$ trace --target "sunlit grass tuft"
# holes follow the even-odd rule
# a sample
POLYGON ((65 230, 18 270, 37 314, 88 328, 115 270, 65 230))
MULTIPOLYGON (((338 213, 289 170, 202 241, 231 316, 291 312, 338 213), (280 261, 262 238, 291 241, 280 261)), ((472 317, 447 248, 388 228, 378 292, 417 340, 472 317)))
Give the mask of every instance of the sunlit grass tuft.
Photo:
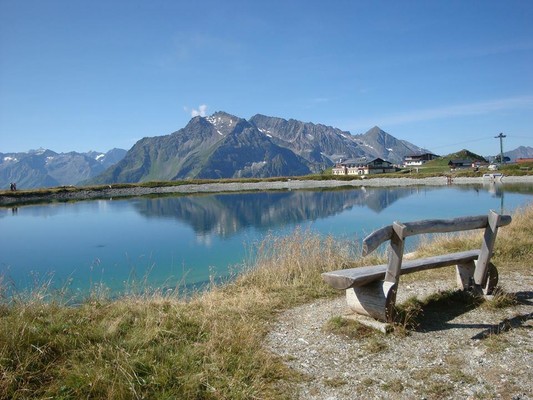
POLYGON ((268 235, 257 247, 253 257, 248 262, 235 284, 241 288, 258 287, 270 293, 285 292, 285 296, 291 296, 284 301, 298 302, 307 299, 320 297, 327 293, 338 293, 325 286, 321 277, 321 273, 335 269, 339 269, 351 262, 361 250, 354 242, 348 242, 344 240, 337 240, 331 236, 323 237, 315 233, 297 228, 290 235, 284 236, 268 235))

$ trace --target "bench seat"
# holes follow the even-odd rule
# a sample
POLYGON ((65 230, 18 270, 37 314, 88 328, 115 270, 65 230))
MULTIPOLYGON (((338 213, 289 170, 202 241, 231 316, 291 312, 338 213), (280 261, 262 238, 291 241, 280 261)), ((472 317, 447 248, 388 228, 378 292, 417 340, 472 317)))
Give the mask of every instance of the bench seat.
MULTIPOLYGON (((363 286, 372 282, 385 279, 388 264, 382 264, 380 265, 359 267, 348 269, 344 269, 323 273, 322 276, 325 281, 335 289, 346 289, 363 286)), ((400 273, 401 275, 429 269, 455 265, 462 265, 477 260, 480 254, 480 250, 470 250, 461 252, 453 253, 425 258, 403 261, 401 267, 400 273)))
POLYGON ((404 223, 396 221, 373 232, 362 241, 362 256, 368 255, 384 243, 388 243, 387 251, 388 257, 388 264, 351 268, 322 273, 323 280, 335 289, 345 290, 348 306, 358 314, 369 316, 383 322, 392 322, 395 317, 395 303, 401 275, 440 267, 455 266, 457 286, 463 290, 471 290, 480 294, 491 294, 498 283, 498 271, 491 261, 498 228, 510 224, 513 219, 508 215, 500 215, 491 209, 488 215, 470 216, 447 219, 432 219, 404 223), (459 232, 476 229, 484 229, 483 237, 480 249, 446 254, 412 260, 404 260, 404 250, 406 238, 414 235, 459 232))

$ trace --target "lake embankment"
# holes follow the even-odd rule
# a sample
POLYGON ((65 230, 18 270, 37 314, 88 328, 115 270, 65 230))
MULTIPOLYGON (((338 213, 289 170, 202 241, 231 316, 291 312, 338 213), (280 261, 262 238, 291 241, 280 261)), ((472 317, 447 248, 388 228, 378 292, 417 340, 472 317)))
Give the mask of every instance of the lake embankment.
MULTIPOLYGON (((454 177, 451 184, 446 176, 418 178, 403 177, 399 178, 375 178, 344 180, 310 180, 288 179, 277 181, 235 182, 216 182, 147 187, 148 186, 118 187, 109 186, 96 189, 88 188, 67 187, 48 191, 21 191, 14 195, 10 191, 0 195, 0 206, 10 206, 38 202, 120 198, 153 195, 233 192, 246 191, 297 190, 348 187, 388 187, 411 186, 436 186, 489 183, 492 181, 478 177, 454 177)), ((533 183, 533 175, 526 176, 504 176, 499 183, 533 183)))

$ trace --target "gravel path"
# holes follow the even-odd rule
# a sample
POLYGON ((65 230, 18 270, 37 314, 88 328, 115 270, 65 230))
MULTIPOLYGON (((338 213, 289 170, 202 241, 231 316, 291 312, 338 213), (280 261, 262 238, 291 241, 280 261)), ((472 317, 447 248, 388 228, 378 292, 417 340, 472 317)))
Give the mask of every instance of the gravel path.
MULTIPOLYGON (((266 339, 265 345, 269 350, 282 357, 290 367, 302 373, 306 378, 299 386, 299 399, 357 399, 361 398, 384 399, 533 399, 533 277, 512 273, 501 276, 502 287, 509 293, 518 293, 520 305, 494 311, 481 307, 455 315, 437 315, 431 324, 427 323, 408 336, 402 337, 392 334, 352 339, 325 331, 324 326, 331 317, 348 313, 344 297, 331 301, 320 301, 293 309, 282 314, 266 339), (489 332, 508 319, 512 328, 498 334, 489 332)), ((431 293, 452 288, 450 282, 425 282, 400 285, 398 296, 399 303, 412 296, 422 299, 431 293)))
MULTIPOLYGON (((423 185, 434 186, 443 186, 448 184, 446 176, 438 177, 420 179, 410 178, 380 178, 356 179, 348 181, 340 180, 300 180, 249 182, 216 183, 181 185, 177 186, 157 187, 114 188, 110 184, 108 189, 98 190, 88 190, 68 191, 68 187, 65 191, 49 194, 44 194, 40 196, 33 194, 26 196, 10 196, 10 191, 0 195, 0 205, 9 206, 25 202, 35 202, 61 200, 82 200, 100 198, 134 197, 155 194, 166 194, 211 193, 245 191, 288 190, 310 189, 344 187, 390 187, 423 185)), ((533 183, 533 176, 511 176, 502 178, 504 183, 533 183)), ((484 180, 480 177, 473 178, 454 178, 453 184, 481 184, 484 180)))

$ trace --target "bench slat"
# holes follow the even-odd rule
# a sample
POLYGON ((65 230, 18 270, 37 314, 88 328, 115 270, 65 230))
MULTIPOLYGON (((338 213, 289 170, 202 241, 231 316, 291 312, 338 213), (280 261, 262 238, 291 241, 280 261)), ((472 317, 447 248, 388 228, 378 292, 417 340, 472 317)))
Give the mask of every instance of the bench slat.
MULTIPOLYGON (((440 233, 445 233, 485 228, 488 223, 488 215, 462 217, 451 219, 435 219, 403 223, 399 223, 402 227, 402 238, 419 234, 440 233)), ((392 226, 387 226, 373 232, 363 240, 363 256, 368 255, 383 243, 391 239, 392 233, 392 226)), ((498 227, 505 226, 511 223, 512 219, 510 215, 501 215, 498 227)))
MULTIPOLYGON (((471 217, 463 217, 447 220, 428 220, 404 223, 403 235, 406 237, 420 234, 435 233, 444 233, 469 230, 485 228, 488 224, 488 215, 483 216, 471 217)), ((512 218, 508 215, 501 215, 498 227, 510 224, 512 218)))
MULTIPOLYGON (((347 289, 353 287, 363 286, 371 282, 384 279, 387 268, 387 264, 381 264, 383 265, 367 266, 328 272, 322 274, 323 280, 336 289, 347 289)), ((479 256, 481 250, 471 250, 460 252, 419 259, 406 261, 402 262, 401 275, 411 273, 428 269, 466 263, 476 260, 479 256)))

